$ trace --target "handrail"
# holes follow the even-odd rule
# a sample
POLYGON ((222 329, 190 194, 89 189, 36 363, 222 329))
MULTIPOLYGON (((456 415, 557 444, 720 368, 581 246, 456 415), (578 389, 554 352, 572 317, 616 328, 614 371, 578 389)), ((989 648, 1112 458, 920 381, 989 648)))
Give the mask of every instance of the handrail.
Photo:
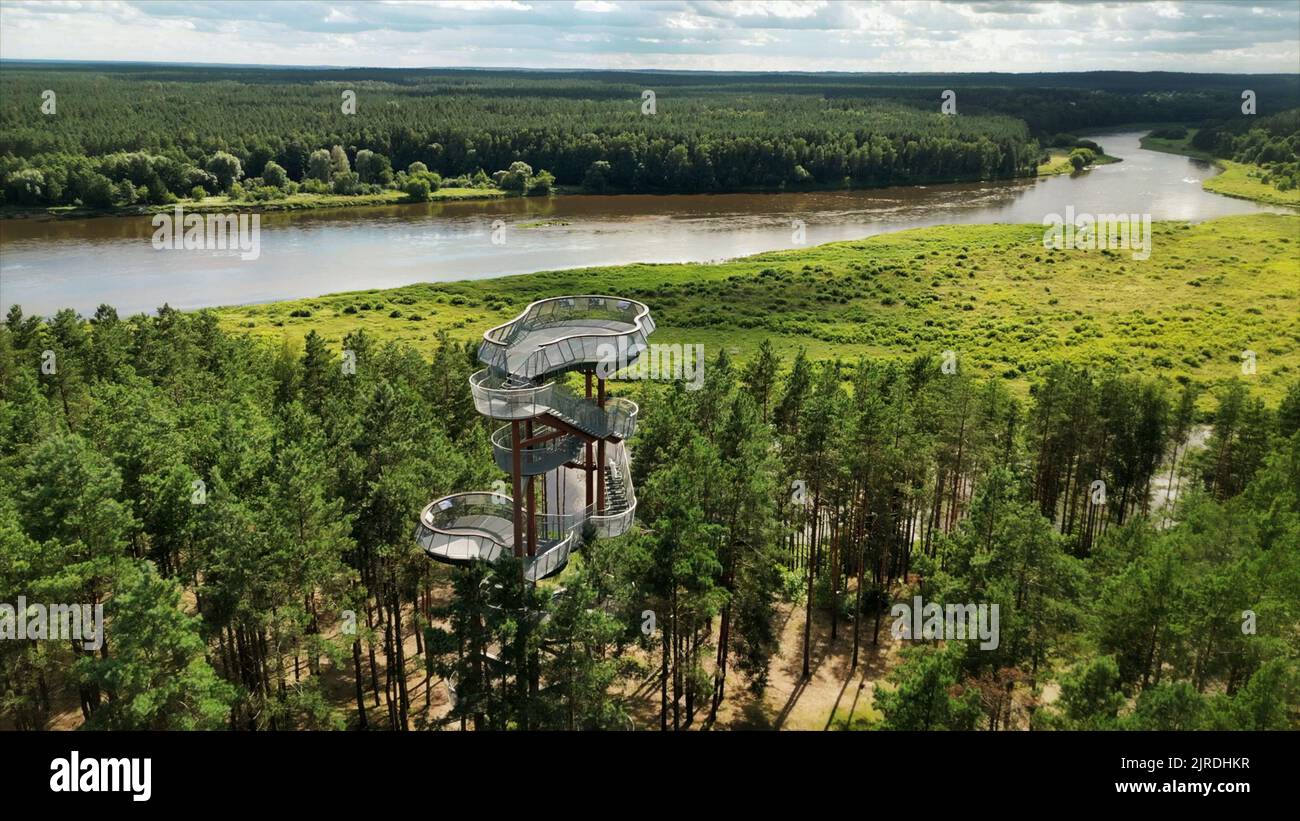
POLYGON ((531 303, 514 319, 485 331, 478 355, 479 360, 500 373, 536 378, 568 368, 576 362, 595 362, 604 355, 599 345, 595 351, 588 351, 588 341, 631 338, 631 344, 622 344, 616 354, 623 359, 636 358, 646 346, 646 337, 656 329, 647 306, 637 301, 618 297, 595 295, 550 298, 531 303), (524 333, 541 328, 562 326, 594 315, 626 323, 628 328, 605 330, 586 329, 540 343, 521 362, 512 367, 508 361, 510 346, 524 333), (549 316, 542 316, 545 307, 555 305, 567 310, 565 316, 556 319, 554 309, 549 316), (585 299, 585 313, 577 308, 585 299), (608 304, 612 302, 616 307, 611 310, 608 304), (582 340, 581 344, 575 345, 575 340, 582 340))
MULTIPOLYGON (((466 492, 441 498, 431 503, 422 512, 416 532, 416 539, 426 551, 432 552, 432 538, 425 538, 424 529, 449 538, 468 539, 476 544, 480 558, 493 560, 504 551, 513 551, 513 499, 509 495, 486 492, 466 492), (482 522, 457 526, 456 522, 478 515, 498 519, 510 524, 510 532, 495 533, 482 522), (482 550, 484 539, 492 545, 487 551, 482 550)), ((617 512, 598 514, 593 504, 575 513, 543 513, 535 515, 534 520, 538 541, 545 547, 531 558, 530 567, 537 564, 537 560, 562 548, 565 562, 573 541, 587 522, 593 523, 601 535, 608 537, 623 535, 629 528, 637 506, 637 500, 631 478, 629 457, 622 442, 616 445, 608 464, 619 476, 628 498, 627 506, 617 512)))
POLYGON ((631 479, 629 458, 624 445, 621 441, 615 447, 614 458, 609 460, 613 468, 620 474, 628 499, 628 506, 619 512, 600 515, 593 514, 589 517, 603 536, 610 537, 621 535, 629 530, 637 505, 637 501, 631 479))
MULTIPOLYGON (((643 320, 649 320, 649 307, 638 301, 624 298, 604 295, 582 295, 578 296, 555 297, 538 300, 528 305, 520 315, 502 324, 489 329, 483 333, 484 340, 496 344, 503 344, 491 336, 497 331, 514 325, 543 304, 569 302, 576 305, 576 300, 587 299, 590 306, 590 300, 596 299, 603 300, 614 300, 618 302, 626 303, 630 306, 638 306, 639 310, 633 318, 632 323, 640 329, 643 320)), ((606 334, 577 334, 553 340, 557 342, 578 336, 591 335, 610 335, 617 336, 628 332, 625 331, 612 331, 606 334)))
POLYGON ((435 551, 435 543, 440 537, 447 542, 454 540, 467 542, 473 545, 473 551, 466 550, 464 556, 453 557, 466 559, 477 558, 494 560, 504 551, 512 549, 513 533, 498 532, 490 527, 490 520, 496 519, 509 526, 513 515, 513 502, 508 495, 484 492, 468 492, 443 497, 432 502, 421 512, 414 534, 416 543, 428 553, 438 558, 454 558, 435 551), (474 517, 480 518, 472 526, 455 524, 474 517))
MULTIPOLYGON (((571 434, 560 433, 558 436, 533 446, 521 449, 521 467, 526 475, 538 475, 549 471, 576 458, 582 452, 583 443, 580 438, 571 434)), ((511 435, 511 425, 505 425, 493 431, 490 437, 496 463, 502 470, 509 472, 513 470, 513 457, 511 435)))
MULTIPOLYGON (((470 525, 459 525, 455 522, 478 515, 511 521, 496 513, 503 508, 513 514, 513 499, 508 495, 484 492, 468 492, 448 496, 434 501, 423 510, 415 534, 417 543, 433 557, 442 559, 495 561, 504 552, 513 552, 513 533, 496 533, 481 522, 470 525), (471 542, 474 546, 476 555, 451 557, 438 553, 433 544, 435 536, 471 542), (448 516, 450 511, 457 511, 456 515, 448 516)), ((543 578, 567 562, 569 552, 585 521, 585 511, 578 514, 536 514, 535 524, 540 550, 533 556, 525 556, 525 575, 533 581, 543 578)))
POLYGON ((601 438, 614 437, 626 440, 634 432, 639 409, 635 402, 621 397, 608 397, 604 409, 574 394, 557 381, 548 382, 540 386, 510 387, 511 380, 494 373, 489 369, 483 369, 470 376, 470 385, 477 409, 482 415, 501 420, 517 420, 534 418, 548 412, 555 413, 591 435, 601 438))

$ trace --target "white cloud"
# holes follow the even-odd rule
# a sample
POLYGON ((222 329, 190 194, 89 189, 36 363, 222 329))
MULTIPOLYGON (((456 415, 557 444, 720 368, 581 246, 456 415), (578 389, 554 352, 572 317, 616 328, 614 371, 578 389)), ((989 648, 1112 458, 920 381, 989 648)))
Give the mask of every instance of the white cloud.
POLYGON ((783 19, 801 19, 814 16, 829 5, 823 0, 737 0, 726 4, 738 18, 753 16, 783 19))
POLYGON ((394 66, 483 66, 761 70, 918 71, 1071 71, 1095 69, 1294 73, 1300 62, 1300 5, 1293 0, 1120 3, 1029 3, 1012 0, 969 2, 825 2, 821 0, 660 0, 656 2, 501 0, 426 0, 368 3, 345 0, 301 0, 294 2, 171 0, 116 0, 106 3, 3 1, 0 29, 4 58, 24 58, 394 66))

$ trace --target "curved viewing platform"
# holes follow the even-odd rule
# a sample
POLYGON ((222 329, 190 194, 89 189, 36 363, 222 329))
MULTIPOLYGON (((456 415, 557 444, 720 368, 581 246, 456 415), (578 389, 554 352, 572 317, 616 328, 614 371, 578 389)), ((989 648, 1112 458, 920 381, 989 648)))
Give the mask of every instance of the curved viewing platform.
POLYGON ((588 295, 545 299, 532 303, 515 319, 486 331, 479 349, 479 359, 497 374, 529 380, 568 370, 605 365, 613 371, 631 364, 648 346, 647 337, 655 328, 647 306, 637 301, 606 296, 588 295))
MULTIPOLYGON (((416 542, 431 558, 448 563, 461 564, 476 560, 492 561, 513 552, 513 498, 501 494, 478 492, 450 495, 434 501, 423 510, 417 525, 416 542)), ((582 516, 542 514, 534 518, 538 541, 535 555, 522 557, 525 577, 532 582, 559 571, 567 562, 571 547, 578 537, 585 520, 582 516)))
POLYGON ((447 561, 469 561, 477 559, 492 561, 513 548, 513 506, 511 498, 500 494, 469 492, 444 497, 431 503, 421 512, 416 535, 417 544, 432 557, 447 561))

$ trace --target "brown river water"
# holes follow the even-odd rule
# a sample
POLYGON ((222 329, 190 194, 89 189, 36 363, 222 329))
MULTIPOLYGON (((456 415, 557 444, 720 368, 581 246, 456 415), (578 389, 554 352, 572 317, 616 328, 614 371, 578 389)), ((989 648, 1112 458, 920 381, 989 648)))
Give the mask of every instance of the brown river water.
POLYGON ((1073 206, 1075 213, 1150 213, 1153 219, 1201 220, 1226 215, 1285 210, 1204 192, 1199 182, 1217 172, 1209 163, 1138 148, 1139 131, 1094 136, 1120 162, 1076 175, 1037 179, 847 191, 766 194, 573 196, 335 209, 261 215, 257 258, 243 260, 239 251, 154 249, 150 217, 106 217, 82 220, 0 220, 0 311, 17 302, 28 313, 48 314, 67 306, 88 314, 104 302, 124 313, 150 312, 165 303, 182 309, 262 302, 416 283, 484 278, 537 271, 641 262, 715 261, 777 249, 859 238, 890 231, 943 224, 1035 223, 1073 206))

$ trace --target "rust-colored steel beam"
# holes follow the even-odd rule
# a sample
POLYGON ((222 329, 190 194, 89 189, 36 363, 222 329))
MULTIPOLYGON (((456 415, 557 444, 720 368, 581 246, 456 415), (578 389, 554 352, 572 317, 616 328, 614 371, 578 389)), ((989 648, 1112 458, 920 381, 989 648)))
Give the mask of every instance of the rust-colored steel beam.
POLYGON ((524 549, 524 531, 522 517, 522 510, 524 502, 521 485, 522 469, 521 426, 518 420, 511 421, 512 451, 513 521, 514 553, 516 557, 522 557, 524 549))
MULTIPOLYGON (((527 503, 526 519, 528 546, 527 554, 531 557, 536 555, 537 545, 535 482, 535 476, 528 476, 527 481, 526 499, 527 503)), ((533 435, 533 421, 529 419, 526 423, 526 436, 531 439, 533 435)))
MULTIPOLYGON (((585 504, 587 509, 591 508, 595 502, 593 481, 594 457, 591 437, 586 437, 584 451, 584 463, 583 467, 585 476, 585 504)), ((592 398, 592 378, 593 374, 590 369, 584 372, 585 378, 585 396, 589 402, 592 398)))
MULTIPOLYGON (((596 466, 597 510, 598 514, 604 515, 606 507, 605 473, 606 469, 606 441, 602 438, 597 444, 596 466)), ((598 405, 603 411, 606 401, 606 383, 604 378, 598 378, 598 405)))

